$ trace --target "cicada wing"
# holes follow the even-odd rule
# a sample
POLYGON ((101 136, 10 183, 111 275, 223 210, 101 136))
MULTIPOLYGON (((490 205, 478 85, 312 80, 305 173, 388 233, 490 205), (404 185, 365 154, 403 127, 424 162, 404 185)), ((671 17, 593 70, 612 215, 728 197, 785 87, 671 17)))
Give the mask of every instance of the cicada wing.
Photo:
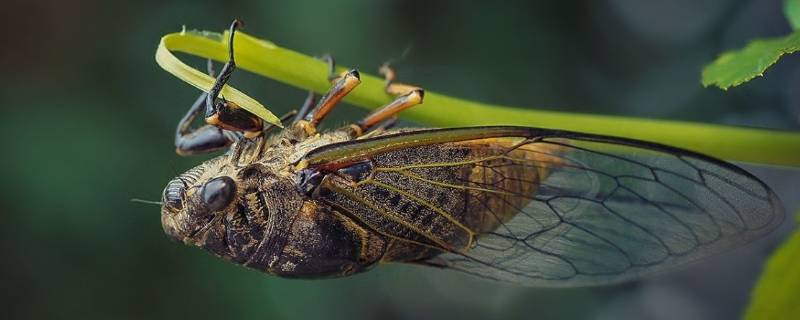
POLYGON ((433 258, 429 263, 488 278, 540 286, 570 286, 595 285, 625 281, 672 268, 747 242, 770 231, 782 221, 783 210, 776 196, 763 182, 736 166, 689 151, 635 140, 532 128, 487 127, 481 128, 419 131, 348 144, 352 154, 371 159, 371 177, 353 187, 341 182, 327 192, 331 203, 349 203, 350 210, 377 230, 392 237, 442 249, 445 253, 433 258))
MULTIPOLYGON (((539 145, 529 150, 553 150, 549 175, 542 180, 536 194, 530 195, 532 199, 518 214, 495 230, 481 235, 474 248, 465 253, 448 253, 437 258, 447 267, 490 278, 531 285, 548 286, 573 286, 596 285, 627 281, 675 267, 750 241, 773 230, 783 219, 783 210, 775 194, 763 183, 745 171, 731 164, 683 150, 625 139, 570 134, 565 137, 552 136, 529 141, 529 145, 539 145), (554 148, 540 148, 543 144, 554 148)), ((489 192, 487 198, 498 197, 489 192)))

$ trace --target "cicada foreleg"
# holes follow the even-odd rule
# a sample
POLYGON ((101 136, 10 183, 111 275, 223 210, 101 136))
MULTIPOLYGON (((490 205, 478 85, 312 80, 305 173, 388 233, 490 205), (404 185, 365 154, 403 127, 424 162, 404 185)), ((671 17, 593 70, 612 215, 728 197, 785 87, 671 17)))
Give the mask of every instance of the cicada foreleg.
MULTIPOLYGON (((176 152, 180 155, 188 155, 212 152, 228 148, 232 144, 243 137, 253 138, 258 136, 270 128, 264 128, 262 120, 234 103, 225 101, 224 97, 218 101, 217 97, 235 69, 235 62, 233 48, 233 44, 235 32, 241 25, 241 21, 235 20, 230 27, 230 36, 228 44, 229 60, 223 67, 209 93, 202 93, 179 123, 176 129, 175 140, 176 152), (196 129, 191 128, 193 121, 205 106, 205 119, 206 125, 196 129)), ((208 60, 208 74, 213 77, 215 76, 212 63, 208 60)))
POLYGON ((180 120, 176 129, 175 140, 176 153, 180 155, 189 155, 207 153, 225 149, 237 140, 241 138, 240 134, 234 132, 223 130, 217 126, 209 125, 205 125, 195 129, 191 128, 192 123, 205 105, 207 93, 203 93, 198 98, 181 120, 180 120))
POLYGON ((209 93, 206 97, 205 110, 205 120, 208 124, 216 126, 226 130, 242 132, 243 136, 247 138, 254 138, 261 135, 263 127, 263 121, 258 117, 242 108, 236 104, 225 100, 224 96, 217 100, 220 93, 235 69, 234 49, 234 36, 236 31, 241 25, 241 21, 235 20, 230 27, 228 46, 229 59, 222 69, 209 93))

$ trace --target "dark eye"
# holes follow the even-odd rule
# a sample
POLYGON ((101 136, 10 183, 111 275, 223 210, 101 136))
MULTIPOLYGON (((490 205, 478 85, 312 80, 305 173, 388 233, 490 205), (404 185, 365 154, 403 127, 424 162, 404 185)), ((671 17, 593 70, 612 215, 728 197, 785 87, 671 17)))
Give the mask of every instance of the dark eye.
POLYGON ((209 210, 216 211, 226 207, 232 200, 236 190, 235 182, 230 177, 224 176, 226 177, 220 177, 209 181, 203 186, 200 194, 204 203, 205 203, 209 210))

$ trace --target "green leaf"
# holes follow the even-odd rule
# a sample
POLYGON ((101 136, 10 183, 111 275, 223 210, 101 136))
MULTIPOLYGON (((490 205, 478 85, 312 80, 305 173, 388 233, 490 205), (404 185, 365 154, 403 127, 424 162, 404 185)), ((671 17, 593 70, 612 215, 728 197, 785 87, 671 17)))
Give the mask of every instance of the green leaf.
MULTIPOLYGON (((187 47, 194 47, 181 35, 192 34, 204 39, 208 42, 222 48, 227 48, 227 37, 217 33, 189 31, 183 31, 178 34, 172 34, 162 37, 155 55, 156 62, 165 70, 186 82, 205 92, 209 92, 215 82, 214 78, 183 63, 173 55, 170 51, 186 51, 187 47)), ((225 99, 233 102, 271 124, 282 127, 280 120, 264 106, 254 99, 226 84, 220 94, 225 99)), ((253 46, 260 46, 269 47, 274 45, 265 41, 261 41, 240 33, 235 33, 234 52, 238 61, 239 52, 248 52, 253 51, 253 46)), ((227 54, 223 59, 227 61, 227 54)))
POLYGON ((800 29, 800 0, 786 0, 784 4, 784 14, 786 15, 787 19, 794 30, 800 29))
POLYGON ((800 49, 800 31, 796 31, 785 37, 754 40, 741 50, 723 53, 713 62, 705 67, 702 74, 702 82, 703 86, 715 85, 724 90, 741 84, 763 74, 766 69, 778 61, 782 55, 792 53, 800 49))
MULTIPOLYGON (((766 267, 752 294, 752 299, 745 315, 745 319, 749 320, 766 319, 785 319, 796 318, 800 311, 800 273, 797 268, 800 264, 800 231, 795 231, 789 240, 782 245, 767 262, 766 267)), ((800 212, 797 212, 798 218, 800 218, 800 212)))
MULTIPOLYGON (((516 125, 558 129, 633 138, 670 145, 700 152, 723 159, 777 165, 800 166, 800 133, 792 132, 685 122, 538 110, 495 105, 465 100, 440 94, 426 88, 424 104, 403 112, 402 117, 435 127, 457 127, 483 125, 516 125)), ((235 43, 237 67, 303 89, 323 93, 327 91, 330 85, 326 79, 328 72, 326 63, 314 58, 247 35, 239 30, 235 43)), ((226 47, 219 33, 179 32, 166 35, 162 38, 170 49, 220 61, 227 60, 226 47)), ((344 98, 346 102, 369 109, 375 109, 391 101, 393 97, 385 93, 383 79, 361 71, 361 84, 344 98)), ((242 105, 245 101, 232 100, 242 105)))

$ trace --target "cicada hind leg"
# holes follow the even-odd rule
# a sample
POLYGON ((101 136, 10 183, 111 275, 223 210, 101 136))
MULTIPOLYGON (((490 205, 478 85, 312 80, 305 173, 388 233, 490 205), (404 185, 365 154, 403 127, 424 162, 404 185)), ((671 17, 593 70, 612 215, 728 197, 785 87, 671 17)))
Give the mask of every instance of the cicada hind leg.
MULTIPOLYGON (((403 110, 422 103, 425 91, 419 87, 395 82, 396 75, 393 69, 386 63, 378 70, 385 78, 385 92, 396 97, 393 101, 371 113, 368 116, 347 128, 353 138, 366 137, 386 130, 394 125, 396 121, 396 115, 403 110)), ((350 92, 360 83, 360 75, 356 68, 336 74, 335 61, 331 55, 326 55, 321 58, 328 64, 328 80, 333 84, 330 90, 315 103, 313 91, 309 95, 294 122, 295 126, 303 129, 309 135, 316 134, 316 128, 326 115, 350 92)))
POLYGON ((394 100, 371 113, 363 119, 349 127, 352 136, 364 138, 378 134, 394 126, 397 120, 397 114, 404 110, 422 103, 424 96, 424 90, 419 87, 395 82, 396 72, 386 63, 380 67, 379 72, 385 77, 385 92, 396 97, 394 100))

